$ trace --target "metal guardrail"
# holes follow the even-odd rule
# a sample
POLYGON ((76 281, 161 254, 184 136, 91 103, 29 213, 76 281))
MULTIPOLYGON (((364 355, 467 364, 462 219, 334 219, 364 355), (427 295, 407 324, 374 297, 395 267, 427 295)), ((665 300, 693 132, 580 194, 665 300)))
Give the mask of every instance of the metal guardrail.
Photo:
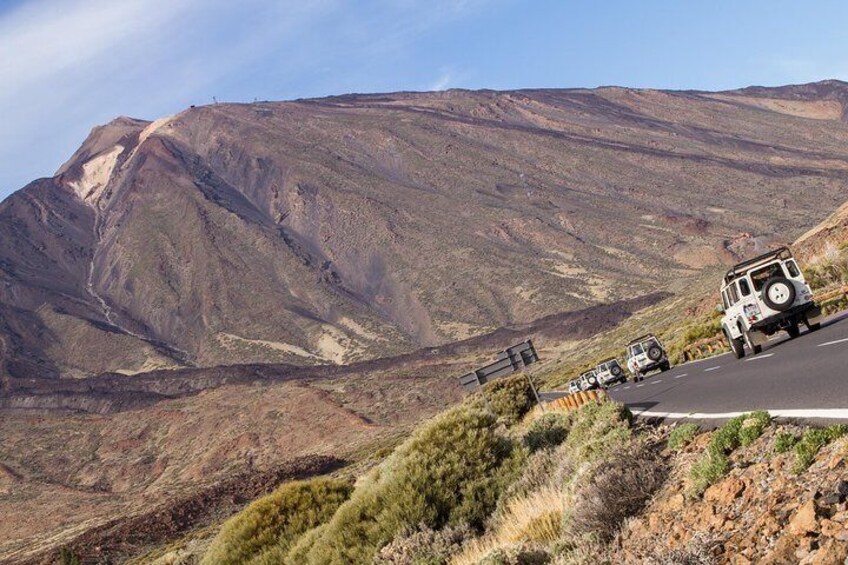
POLYGON ((498 353, 496 361, 459 377, 460 383, 466 391, 471 391, 493 380, 512 374, 529 365, 537 362, 539 358, 531 340, 529 339, 524 342, 512 346, 498 353))
POLYGON ((592 390, 588 391, 582 391, 575 393, 546 402, 540 407, 543 411, 545 408, 554 409, 564 409, 568 411, 574 410, 588 403, 593 402, 601 403, 606 401, 608 397, 604 391, 598 390, 592 390))

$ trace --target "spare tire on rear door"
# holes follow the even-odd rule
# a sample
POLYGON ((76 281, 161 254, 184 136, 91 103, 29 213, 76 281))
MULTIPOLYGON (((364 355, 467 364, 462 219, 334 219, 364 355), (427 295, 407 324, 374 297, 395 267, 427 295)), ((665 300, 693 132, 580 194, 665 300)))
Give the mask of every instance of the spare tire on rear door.
POLYGON ((794 302, 796 297, 796 291, 792 282, 784 277, 773 277, 766 281, 762 291, 763 302, 771 309, 782 312, 788 310, 794 302))
POLYGON ((621 367, 616 364, 617 365, 613 365, 610 371, 612 375, 617 377, 621 375, 622 371, 621 367))
POLYGON ((648 358, 654 361, 658 361, 662 356, 662 352, 661 348, 656 345, 651 345, 648 349, 647 354, 648 358))

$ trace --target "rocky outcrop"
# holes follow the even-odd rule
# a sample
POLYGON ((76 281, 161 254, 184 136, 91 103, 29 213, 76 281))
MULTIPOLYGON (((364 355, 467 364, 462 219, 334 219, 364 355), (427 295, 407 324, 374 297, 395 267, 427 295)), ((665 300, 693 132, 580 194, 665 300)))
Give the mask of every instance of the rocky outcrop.
POLYGON ((678 455, 671 454, 676 468, 669 482, 643 514, 627 524, 617 542, 619 555, 629 562, 648 562, 663 551, 692 552, 695 545, 707 561, 693 561, 734 564, 842 564, 848 556, 848 482, 846 478, 846 441, 839 441, 823 449, 810 468, 798 473, 794 466, 793 451, 781 454, 774 452, 777 429, 771 429, 751 446, 734 452, 730 473, 707 489, 702 498, 692 498, 686 492, 686 476, 694 461, 703 451, 706 437, 702 437, 678 455))

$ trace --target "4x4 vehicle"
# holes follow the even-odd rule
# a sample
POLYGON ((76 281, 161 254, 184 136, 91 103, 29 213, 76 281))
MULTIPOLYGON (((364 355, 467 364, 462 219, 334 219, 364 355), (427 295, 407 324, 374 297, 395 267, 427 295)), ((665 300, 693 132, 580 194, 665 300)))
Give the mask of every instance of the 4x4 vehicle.
POLYGON ((611 358, 603 361, 596 367, 597 376, 599 381, 602 386, 606 387, 617 382, 625 383, 627 379, 626 373, 616 358, 611 358))
POLYGON ((664 347, 659 339, 654 334, 648 334, 632 340, 627 346, 626 357, 626 363, 629 371, 633 377, 634 381, 638 381, 643 378, 646 373, 657 369, 664 371, 670 369, 670 364, 664 347))
POLYGON ((573 380, 568 383, 568 391, 570 394, 574 394, 580 391, 581 389, 578 380, 573 380))
POLYGON ((813 301, 812 292, 790 250, 785 247, 781 248, 740 263, 729 270, 724 277, 721 287, 722 304, 718 308, 724 313, 721 322, 723 331, 736 357, 741 358, 745 356, 744 345, 754 354, 759 353, 769 336, 784 329, 793 339, 800 334, 800 323, 804 323, 811 332, 820 328, 822 315, 821 308, 813 301))
POLYGON ((581 390, 586 391, 600 388, 601 386, 597 376, 597 373, 595 369, 592 369, 581 374, 578 379, 581 390))

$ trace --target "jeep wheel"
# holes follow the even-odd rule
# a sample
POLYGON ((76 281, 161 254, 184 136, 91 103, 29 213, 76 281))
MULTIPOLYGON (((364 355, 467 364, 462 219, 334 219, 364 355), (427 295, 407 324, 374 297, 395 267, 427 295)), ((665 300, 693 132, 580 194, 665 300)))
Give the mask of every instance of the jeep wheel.
POLYGON ((737 338, 733 339, 727 331, 725 331, 725 336, 736 358, 739 359, 743 358, 745 354, 744 349, 744 345, 742 337, 737 338))
POLYGON ((800 328, 798 322, 794 322, 785 330, 792 339, 799 337, 800 333, 800 328))
POLYGON ((804 321, 805 325, 807 328, 809 332, 814 332, 822 328, 820 323, 815 323, 811 324, 807 318, 805 316, 804 321))
POLYGON ((762 298, 764 303, 771 309, 781 312, 788 310, 794 302, 796 297, 796 291, 792 282, 783 277, 774 277, 766 281, 762 291, 762 298))
POLYGON ((753 354, 757 354, 761 353, 762 349, 762 345, 754 345, 751 335, 752 332, 749 331, 744 333, 745 340, 747 345, 753 354))
POLYGON ((657 345, 653 345, 648 348, 647 355, 649 359, 656 362, 662 357, 662 351, 657 345))

